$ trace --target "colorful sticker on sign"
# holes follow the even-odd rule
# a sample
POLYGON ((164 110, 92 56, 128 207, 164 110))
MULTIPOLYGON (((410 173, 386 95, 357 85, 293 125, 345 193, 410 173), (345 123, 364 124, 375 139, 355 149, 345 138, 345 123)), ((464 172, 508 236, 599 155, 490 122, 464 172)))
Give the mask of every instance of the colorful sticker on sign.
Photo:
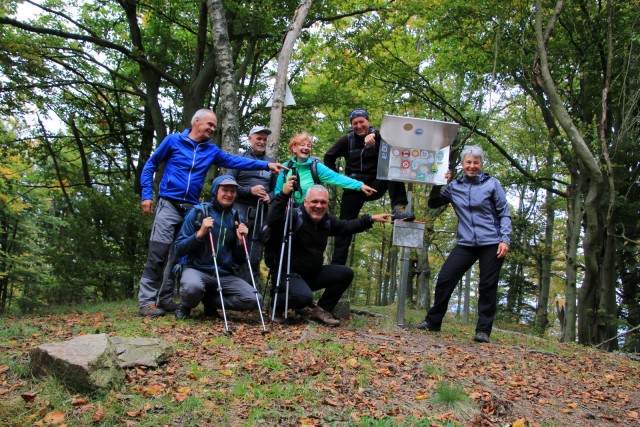
POLYGON ((420 153, 420 150, 413 150, 412 153, 412 157, 419 157, 420 153))
POLYGON ((413 129, 413 125, 411 123, 407 123, 403 125, 403 129, 406 131, 411 131, 413 129))
POLYGON ((423 129, 419 128, 418 127, 415 131, 415 134, 418 135, 422 135, 424 133, 423 129))
POLYGON ((407 169, 409 168, 411 164, 408 160, 405 160, 401 162, 401 166, 403 169, 407 169))
POLYGON ((393 149, 392 152, 393 155, 396 156, 400 156, 401 153, 399 149, 393 149))
POLYGON ((410 150, 404 149, 403 151, 402 149, 402 154, 401 154, 403 158, 409 158, 410 156, 410 150))

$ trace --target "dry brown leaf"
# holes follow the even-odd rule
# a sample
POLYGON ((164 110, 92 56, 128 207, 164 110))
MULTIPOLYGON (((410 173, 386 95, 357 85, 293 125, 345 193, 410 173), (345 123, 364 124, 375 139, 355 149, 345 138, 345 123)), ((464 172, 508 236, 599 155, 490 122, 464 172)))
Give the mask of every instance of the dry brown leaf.
POLYGON ((37 393, 25 393, 21 394, 21 396, 26 403, 30 403, 34 401, 37 395, 37 393))
POLYGON ((521 418, 517 420, 512 424, 512 427, 526 427, 527 423, 527 422, 526 418, 521 418))
POLYGON ((77 398, 71 402, 72 406, 82 406, 87 404, 88 403, 88 399, 86 398, 77 398))
POLYGON ((177 401, 181 403, 189 397, 188 393, 174 393, 173 396, 173 398, 177 401))
POLYGON ((93 421, 95 422, 102 421, 105 417, 105 413, 101 406, 99 407, 94 414, 92 418, 93 421))
POLYGON ((334 400, 326 398, 324 399, 324 403, 335 407, 339 406, 339 403, 334 400))
POLYGON ((51 425, 59 425, 64 423, 65 419, 65 413, 60 411, 53 411, 46 414, 43 420, 42 420, 44 424, 51 425))

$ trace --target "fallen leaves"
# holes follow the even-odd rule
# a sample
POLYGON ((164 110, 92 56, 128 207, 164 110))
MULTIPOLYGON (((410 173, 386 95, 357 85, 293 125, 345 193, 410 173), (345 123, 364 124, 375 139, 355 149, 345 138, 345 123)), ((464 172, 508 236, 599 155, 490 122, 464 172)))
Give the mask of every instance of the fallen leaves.
POLYGON ((61 411, 52 411, 47 413, 43 419, 35 423, 36 426, 54 425, 56 426, 64 424, 65 420, 65 413, 61 411))
MULTIPOLYGON (((177 412, 176 420, 186 423, 188 415, 177 408, 192 407, 191 398, 209 418, 201 420, 205 426, 229 417, 246 420, 252 411, 258 413, 266 408, 277 414, 262 421, 264 425, 324 426, 338 419, 360 425, 375 420, 410 424, 412 419, 429 418, 425 425, 452 425, 458 413, 438 414, 429 398, 435 385, 442 381, 451 381, 463 386, 476 413, 478 427, 494 426, 531 427, 543 425, 578 425, 575 421, 593 420, 593 425, 610 421, 626 425, 639 424, 638 396, 632 385, 637 386, 638 368, 598 352, 588 353, 572 346, 558 353, 572 356, 552 356, 506 345, 478 346, 456 336, 424 337, 411 331, 365 330, 348 326, 313 335, 307 326, 292 325, 264 339, 254 325, 236 321, 233 338, 221 337, 220 330, 212 331, 210 322, 167 323, 135 319, 143 328, 177 345, 178 349, 170 362, 157 369, 142 367, 127 369, 126 391, 117 392, 117 403, 71 395, 55 408, 47 402, 41 389, 12 372, 13 363, 0 358, 0 404, 13 397, 33 415, 26 424, 42 426, 72 424, 81 416, 84 423, 132 425, 149 423, 155 414, 177 412), (124 408, 114 415, 114 407, 124 408)), ((30 332, 16 342, 26 352, 31 344, 68 337, 70 328, 58 317, 46 317, 38 329, 42 336, 30 332), (54 322, 59 326, 45 325, 54 322)), ((69 325, 103 327, 111 323, 109 317, 71 316, 69 325)))

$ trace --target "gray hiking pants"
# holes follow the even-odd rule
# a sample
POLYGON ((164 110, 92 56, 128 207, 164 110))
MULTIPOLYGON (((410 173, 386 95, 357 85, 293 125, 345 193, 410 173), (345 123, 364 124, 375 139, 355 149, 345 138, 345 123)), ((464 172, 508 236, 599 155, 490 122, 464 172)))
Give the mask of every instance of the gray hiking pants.
MULTIPOLYGON (((214 308, 221 308, 220 298, 215 275, 208 274, 192 268, 185 268, 181 274, 180 303, 186 307, 191 308, 195 307, 206 297, 213 301, 214 308)), ((220 276, 220 283, 224 300, 224 306, 225 310, 229 310, 244 311, 258 309, 256 294, 260 301, 260 306, 262 306, 263 297, 252 288, 254 287, 241 278, 229 275, 220 276)))
POLYGON ((168 200, 159 197, 156 208, 154 220, 149 242, 147 262, 139 283, 139 291, 138 295, 139 307, 143 307, 165 301, 172 300, 174 291, 175 280, 171 269, 175 263, 172 247, 182 224, 185 211, 181 211, 168 200))

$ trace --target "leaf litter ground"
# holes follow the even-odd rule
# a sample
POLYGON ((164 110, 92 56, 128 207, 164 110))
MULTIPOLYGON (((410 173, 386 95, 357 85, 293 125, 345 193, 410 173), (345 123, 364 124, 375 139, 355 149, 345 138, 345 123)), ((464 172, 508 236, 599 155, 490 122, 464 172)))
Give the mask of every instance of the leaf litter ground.
POLYGON ((113 304, 98 312, 78 311, 21 318, 4 318, 5 332, 0 338, 0 425, 140 425, 247 426, 251 425, 314 426, 420 425, 429 426, 587 426, 640 425, 640 363, 623 355, 607 353, 575 345, 567 345, 501 329, 494 331, 490 345, 471 342, 471 327, 450 320, 439 334, 396 327, 390 316, 374 317, 356 316, 339 328, 329 328, 301 320, 286 326, 276 325, 270 334, 262 335, 258 315, 228 313, 233 335, 224 335, 224 323, 198 318, 178 323, 171 316, 155 320, 137 318, 134 307, 113 304), (126 387, 103 396, 78 396, 47 380, 30 378, 28 371, 28 349, 43 343, 63 341, 84 333, 107 333, 115 335, 160 337, 174 344, 176 351, 167 363, 155 369, 141 367, 126 370, 126 387), (445 382, 460 388, 469 399, 466 405, 443 405, 434 398, 438 384, 445 382))

